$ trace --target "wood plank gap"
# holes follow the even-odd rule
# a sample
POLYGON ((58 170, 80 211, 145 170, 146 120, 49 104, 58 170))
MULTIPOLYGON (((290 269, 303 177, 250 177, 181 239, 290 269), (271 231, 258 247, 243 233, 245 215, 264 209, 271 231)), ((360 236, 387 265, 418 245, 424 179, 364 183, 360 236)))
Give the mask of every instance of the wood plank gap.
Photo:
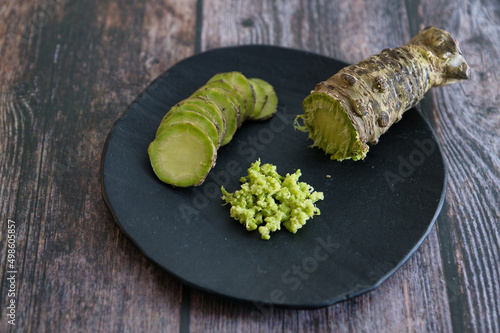
MULTIPOLYGON (((451 325, 454 332, 463 332, 467 329, 464 325, 464 320, 467 316, 467 310, 464 304, 466 303, 464 291, 460 288, 458 263, 454 255, 454 250, 455 246, 454 242, 450 237, 453 233, 452 226, 452 222, 449 216, 450 207, 445 199, 441 214, 436 222, 440 247, 441 260, 443 264, 442 270, 444 275, 450 315, 451 325)), ((419 13, 416 15, 409 15, 409 25, 410 35, 413 36, 417 34, 421 27, 423 20, 419 12, 419 7, 421 4, 419 0, 406 0, 405 3, 407 13, 419 13)), ((435 117, 431 116, 435 110, 433 99, 429 97, 430 92, 420 103, 422 112, 430 122, 433 128, 436 128, 435 117)))
MULTIPOLYGON (((465 303, 464 294, 460 289, 458 264, 453 253, 454 245, 450 235, 452 235, 451 221, 449 217, 449 205, 445 198, 441 213, 438 217, 436 223, 442 265, 442 269, 444 276, 452 329, 455 333, 457 331, 462 332, 466 330, 463 320, 467 315, 465 307, 462 305, 465 303)), ((407 13, 416 13, 416 15, 407 15, 409 28, 410 36, 415 36, 420 30, 424 22, 418 7, 422 6, 420 0, 405 0, 405 5, 407 13)), ((430 91, 419 104, 422 113, 431 124, 434 129, 436 129, 436 122, 433 114, 435 109, 433 99, 430 91)), ((447 187, 450 186, 448 181, 447 187)), ((443 141, 438 137, 439 141, 443 141)))
POLYGON ((202 39, 203 17, 203 0, 197 0, 196 5, 196 14, 195 31, 194 50, 194 54, 198 54, 203 50, 201 49, 202 43, 202 39))
POLYGON ((412 37, 418 33, 421 30, 422 20, 421 14, 419 12, 419 6, 421 6, 420 0, 405 0, 405 4, 407 15, 409 27, 410 36, 412 37), (412 15, 412 13, 417 13, 417 15, 412 15))
POLYGON ((450 212, 450 207, 445 199, 440 217, 439 216, 436 222, 436 226, 438 231, 438 237, 440 246, 441 260, 443 265, 442 269, 445 277, 445 282, 451 320, 452 330, 455 332, 464 332, 468 329, 464 325, 464 318, 467 318, 467 310, 465 306, 466 302, 465 298, 466 296, 460 285, 460 280, 457 260, 452 249, 455 247, 454 242, 450 236, 453 234, 452 222, 448 216, 448 212, 450 212))
POLYGON ((190 333, 190 322, 191 310, 190 312, 191 304, 191 289, 183 284, 181 290, 181 297, 180 316, 179 333, 190 333))

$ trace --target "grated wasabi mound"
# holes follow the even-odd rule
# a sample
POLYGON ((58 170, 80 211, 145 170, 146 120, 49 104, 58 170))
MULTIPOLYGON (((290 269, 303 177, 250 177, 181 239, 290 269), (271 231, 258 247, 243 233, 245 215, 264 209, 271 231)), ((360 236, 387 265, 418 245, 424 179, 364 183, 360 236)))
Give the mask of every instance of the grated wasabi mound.
POLYGON ((241 189, 231 193, 227 192, 222 186, 221 190, 223 194, 222 198, 227 203, 231 204, 230 215, 244 226, 249 232, 258 229, 262 239, 270 240, 270 233, 281 229, 282 224, 289 231, 295 234, 307 221, 315 215, 320 215, 320 210, 314 205, 318 201, 324 199, 323 193, 314 191, 313 187, 304 182, 297 182, 301 174, 300 169, 292 174, 288 174, 284 177, 278 174, 275 165, 267 164, 261 165, 260 159, 254 162, 248 170, 248 176, 240 178, 241 189))

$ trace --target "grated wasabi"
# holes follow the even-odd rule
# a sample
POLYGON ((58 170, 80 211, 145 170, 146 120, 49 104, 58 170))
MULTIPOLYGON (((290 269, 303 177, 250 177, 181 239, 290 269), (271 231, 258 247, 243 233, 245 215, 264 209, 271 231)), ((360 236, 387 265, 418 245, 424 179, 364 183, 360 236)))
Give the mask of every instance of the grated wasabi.
POLYGON ((260 158, 249 167, 247 176, 240 179, 241 189, 231 193, 227 192, 222 186, 221 190, 223 194, 222 198, 227 203, 231 204, 230 215, 251 231, 258 229, 262 239, 270 240, 270 233, 281 229, 282 224, 289 231, 295 234, 307 221, 315 215, 320 215, 320 210, 314 205, 318 201, 324 199, 323 193, 315 191, 313 187, 304 182, 297 182, 301 174, 300 168, 294 174, 288 174, 284 177, 278 174, 275 165, 269 164, 261 164, 260 158))

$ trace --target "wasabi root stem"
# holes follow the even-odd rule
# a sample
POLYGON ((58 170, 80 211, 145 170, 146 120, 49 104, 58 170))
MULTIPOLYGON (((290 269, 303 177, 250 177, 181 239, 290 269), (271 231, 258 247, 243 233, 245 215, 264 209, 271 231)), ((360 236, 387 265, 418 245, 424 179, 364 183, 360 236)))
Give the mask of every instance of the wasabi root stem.
MULTIPOLYGON (((351 159, 356 160, 364 159, 371 145, 378 143, 380 136, 388 130, 390 126, 402 118, 403 113, 416 105, 430 88, 449 84, 469 78, 469 68, 456 41, 445 31, 431 26, 423 30, 406 45, 392 49, 387 49, 357 64, 346 67, 325 81, 319 83, 303 102, 304 115, 301 115, 314 146, 321 148, 335 160, 351 159)), ((294 126, 301 131, 305 128, 296 122, 294 126)))

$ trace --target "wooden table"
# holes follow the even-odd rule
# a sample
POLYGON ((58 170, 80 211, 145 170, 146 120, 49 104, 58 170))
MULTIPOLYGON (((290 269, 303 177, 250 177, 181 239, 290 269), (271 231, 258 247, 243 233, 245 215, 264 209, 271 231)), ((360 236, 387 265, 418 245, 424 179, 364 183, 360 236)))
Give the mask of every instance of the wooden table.
POLYGON ((295 0, 281 1, 163 0, 142 1, 2 0, 0 7, 0 171, 1 248, 0 331, 31 332, 272 332, 276 331, 375 332, 500 332, 500 78, 500 2, 493 0, 476 1, 414 0, 401 1, 363 0, 355 1, 295 0), (357 298, 315 310, 272 309, 263 313, 251 306, 232 302, 186 287, 147 260, 119 230, 102 198, 99 178, 101 153, 109 128, 139 93, 158 75, 185 57, 217 47, 244 44, 272 44, 310 51, 353 63, 385 48, 400 46, 427 24, 448 30, 459 42, 472 71, 472 78, 462 83, 431 90, 419 106, 437 132, 449 170, 449 183, 444 206, 434 229, 414 256, 379 288, 357 298), (15 230, 15 262, 8 262, 9 229, 15 230), (8 306, 15 299, 15 326, 9 324, 8 306), (16 296, 8 296, 13 285, 16 296))

